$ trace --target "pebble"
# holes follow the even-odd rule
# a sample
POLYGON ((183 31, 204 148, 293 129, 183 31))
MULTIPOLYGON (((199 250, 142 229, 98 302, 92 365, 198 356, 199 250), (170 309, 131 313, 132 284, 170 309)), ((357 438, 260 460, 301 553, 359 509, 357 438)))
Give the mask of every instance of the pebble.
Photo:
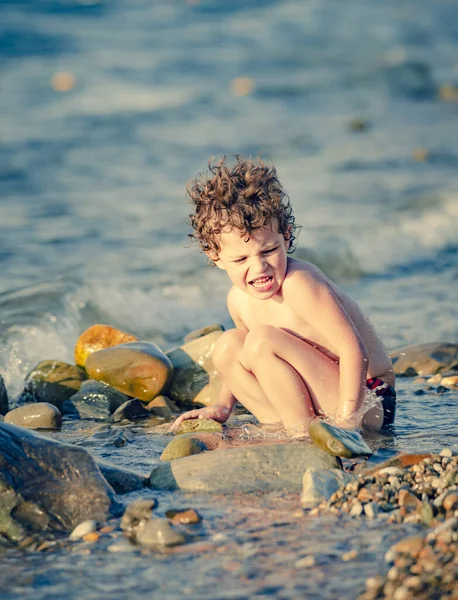
POLYGON ((69 537, 70 540, 79 540, 84 538, 88 534, 94 532, 97 528, 97 522, 94 520, 87 520, 77 525, 71 533, 69 537))
POLYGON ((316 564, 316 560, 314 556, 312 555, 311 555, 303 557, 295 562, 295 567, 298 568, 308 568, 312 567, 316 564))
POLYGON ((196 524, 202 521, 202 517, 193 509, 186 509, 180 510, 170 509, 165 512, 166 517, 174 523, 187 524, 196 524))

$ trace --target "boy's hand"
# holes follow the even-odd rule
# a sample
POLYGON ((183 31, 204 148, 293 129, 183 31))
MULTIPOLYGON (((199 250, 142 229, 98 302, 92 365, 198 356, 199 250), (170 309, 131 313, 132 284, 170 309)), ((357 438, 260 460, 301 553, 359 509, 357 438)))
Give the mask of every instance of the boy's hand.
POLYGON ((211 419, 221 423, 224 423, 229 417, 231 413, 231 409, 227 407, 219 405, 213 405, 215 406, 210 406, 199 409, 192 410, 182 414, 176 419, 171 428, 172 431, 176 430, 183 421, 191 419, 211 419))

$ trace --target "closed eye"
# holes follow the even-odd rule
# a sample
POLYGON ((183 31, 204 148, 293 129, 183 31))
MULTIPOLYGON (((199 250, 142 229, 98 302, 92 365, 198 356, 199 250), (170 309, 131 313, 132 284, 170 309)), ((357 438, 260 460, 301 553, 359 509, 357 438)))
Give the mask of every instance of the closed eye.
POLYGON ((243 263, 246 259, 246 257, 240 257, 240 258, 233 261, 235 263, 239 264, 243 263))
POLYGON ((278 249, 278 246, 264 251, 263 250, 262 254, 266 255, 270 254, 274 252, 278 249))

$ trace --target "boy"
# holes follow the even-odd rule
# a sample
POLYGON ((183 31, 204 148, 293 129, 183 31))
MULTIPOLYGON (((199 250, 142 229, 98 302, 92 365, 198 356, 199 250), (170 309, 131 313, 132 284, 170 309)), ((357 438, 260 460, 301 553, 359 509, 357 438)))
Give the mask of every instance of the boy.
POLYGON ((279 183, 275 170, 260 161, 244 160, 237 156, 235 166, 229 166, 224 159, 211 167, 208 176, 198 176, 188 187, 188 197, 196 205, 191 220, 195 237, 211 261, 227 273, 233 284, 228 296, 228 309, 236 327, 223 333, 213 352, 213 361, 224 382, 220 397, 212 406, 184 413, 174 423, 174 429, 185 419, 210 418, 223 423, 227 420, 237 400, 242 404, 263 424, 281 423, 288 432, 299 435, 306 433, 311 419, 323 417, 342 427, 355 429, 362 424, 376 430, 393 422, 396 398, 392 364, 372 325, 363 315, 357 304, 312 264, 288 257, 292 251, 296 226, 289 199, 279 183), (368 406, 364 402, 368 388, 375 391, 368 406))

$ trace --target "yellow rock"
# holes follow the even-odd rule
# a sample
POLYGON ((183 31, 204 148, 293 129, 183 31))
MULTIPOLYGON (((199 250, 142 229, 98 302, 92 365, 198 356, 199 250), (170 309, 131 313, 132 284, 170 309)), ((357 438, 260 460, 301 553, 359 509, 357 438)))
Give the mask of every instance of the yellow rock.
POLYGON ((173 373, 173 367, 170 360, 157 345, 149 342, 132 342, 101 350, 93 353, 86 359, 86 369, 91 378, 103 381, 118 390, 132 397, 149 402, 162 393, 169 383, 173 373))
POLYGON ((107 325, 98 324, 90 327, 81 334, 77 341, 74 352, 75 363, 79 366, 84 367, 88 356, 94 352, 122 344, 138 341, 137 337, 107 325))
POLYGON ((440 374, 436 374, 429 378, 427 381, 428 384, 438 384, 440 383, 442 379, 442 375, 440 374))
POLYGON ((454 375, 456 376, 448 376, 443 378, 440 382, 441 385, 447 387, 458 387, 458 376, 454 375))
POLYGON ((76 80, 75 76, 69 72, 56 72, 53 76, 51 80, 51 84, 54 90, 58 92, 66 92, 71 90, 75 86, 76 80))

